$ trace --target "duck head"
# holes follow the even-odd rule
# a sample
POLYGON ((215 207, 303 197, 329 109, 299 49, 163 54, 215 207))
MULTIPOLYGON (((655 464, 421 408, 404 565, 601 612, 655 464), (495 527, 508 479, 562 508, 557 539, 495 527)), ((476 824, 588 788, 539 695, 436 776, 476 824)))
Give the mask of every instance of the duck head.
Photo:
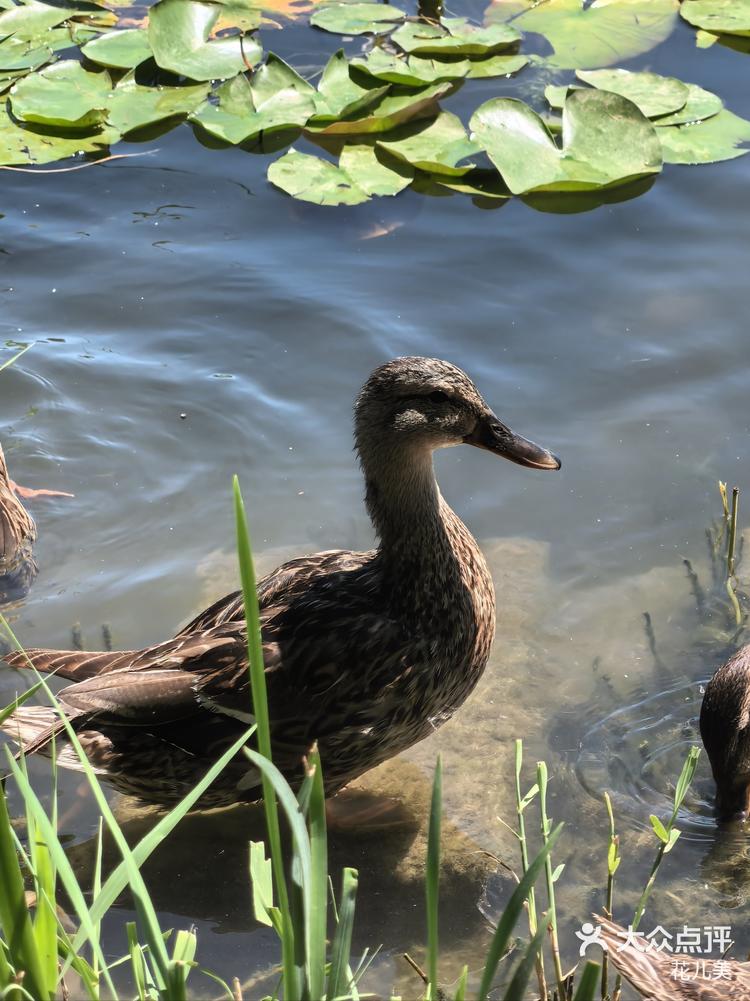
POLYGON ((438 448, 469 444, 530 468, 545 470, 558 470, 562 463, 553 453, 514 432, 498 418, 484 400, 472 381, 461 369, 443 360, 423 357, 401 357, 382 365, 373 372, 363 387, 355 404, 355 441, 361 458, 384 451, 430 453, 438 448))
POLYGON ((719 822, 744 821, 750 817, 750 645, 742 648, 718 669, 706 687, 700 714, 700 731, 710 762, 717 789, 716 798, 716 812, 719 822))

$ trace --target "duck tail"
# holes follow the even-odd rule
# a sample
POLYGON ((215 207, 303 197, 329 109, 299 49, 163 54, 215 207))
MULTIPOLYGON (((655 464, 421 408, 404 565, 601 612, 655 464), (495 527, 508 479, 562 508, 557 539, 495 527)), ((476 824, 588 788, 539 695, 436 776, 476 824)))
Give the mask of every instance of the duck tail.
POLYGON ((1 730, 21 747, 16 756, 17 760, 20 756, 46 751, 54 738, 64 730, 64 722, 53 708, 42 706, 20 706, 0 726, 1 730))
POLYGON ((81 681, 102 674, 108 673, 120 666, 125 666, 134 656, 134 651, 102 652, 63 651, 43 649, 30 649, 0 656, 12 669, 34 669, 41 674, 54 674, 73 681, 81 681))
MULTIPOLYGON (((673 1001, 677 998, 695 997, 697 1001, 700 994, 690 992, 676 993, 674 977, 672 973, 672 961, 662 953, 651 949, 643 950, 627 942, 627 931, 621 926, 600 915, 594 915, 601 928, 602 940, 607 944, 610 963, 649 1001, 673 1001)), ((681 991, 687 985, 680 983, 681 991)))

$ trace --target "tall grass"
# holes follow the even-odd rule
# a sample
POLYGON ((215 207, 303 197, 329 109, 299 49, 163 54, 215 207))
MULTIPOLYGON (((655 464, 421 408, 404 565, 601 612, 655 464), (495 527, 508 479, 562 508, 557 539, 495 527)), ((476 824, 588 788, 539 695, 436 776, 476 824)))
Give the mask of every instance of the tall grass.
MULTIPOLYGON (((197 785, 136 844, 130 847, 74 731, 42 676, 0 716, 0 721, 33 694, 43 692, 59 714, 102 817, 92 887, 81 887, 57 833, 56 759, 52 756, 53 793, 47 809, 30 782, 22 755, 18 761, 5 746, 8 774, 22 795, 27 835, 22 843, 10 819, 4 785, 0 797, 0 996, 8 1001, 55 1001, 68 998, 70 977, 75 974, 90 1001, 135 997, 140 1001, 182 1001, 188 997, 188 977, 199 967, 197 934, 190 928, 171 933, 163 927, 140 868, 236 755, 244 754, 260 774, 267 841, 249 843, 249 870, 255 919, 273 929, 279 941, 280 978, 268 1001, 360 1001, 362 979, 376 954, 367 949, 358 959, 352 952, 358 885, 357 871, 346 867, 337 879, 329 871, 324 784, 319 750, 311 746, 295 792, 274 763, 264 672, 255 576, 246 513, 237 479, 234 490, 238 554, 247 625, 250 683, 255 723, 222 754, 197 785), (102 920, 129 886, 137 919, 123 929, 122 956, 113 961, 102 947, 102 920), (121 860, 105 878, 101 870, 102 828, 110 832, 121 860), (74 930, 65 922, 58 902, 65 897, 73 911, 74 930), (283 851, 282 825, 288 828, 290 847, 283 851), (332 890, 335 881, 340 887, 337 898, 332 890), (252 736, 257 749, 247 745, 252 736)), ((440 981, 439 919, 443 766, 437 761, 431 798, 425 878, 427 963, 423 1001, 495 997, 516 1001, 526 996, 530 979, 536 974, 538 996, 566 1001, 592 1001, 607 994, 607 979, 597 964, 587 963, 576 979, 562 974, 554 887, 565 867, 553 864, 553 853, 563 830, 547 814, 548 773, 544 762, 537 763, 536 782, 525 795, 521 791, 522 745, 516 747, 516 817, 522 872, 496 927, 471 989, 467 966, 450 992, 440 981), (540 850, 531 852, 524 814, 535 801, 539 808, 540 850), (526 911, 530 937, 512 964, 514 937, 526 911), (550 996, 545 973, 544 945, 549 939, 555 985, 550 996), (544 877, 547 910, 540 914, 537 884, 544 877)), ((662 858, 676 842, 675 821, 695 765, 679 778, 672 816, 665 826, 651 819, 661 846, 642 900, 644 908, 662 858)), ((606 908, 611 913, 614 873, 619 864, 611 807, 606 908)), ((230 999, 242 999, 240 987, 206 970, 230 999)), ((0 621, 14 644, 21 649, 2 615, 0 621)))

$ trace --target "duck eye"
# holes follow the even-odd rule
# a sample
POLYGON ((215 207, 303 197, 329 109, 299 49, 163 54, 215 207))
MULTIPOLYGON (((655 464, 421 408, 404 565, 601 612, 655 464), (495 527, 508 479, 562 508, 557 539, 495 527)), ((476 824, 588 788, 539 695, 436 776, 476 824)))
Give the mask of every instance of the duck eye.
POLYGON ((445 403, 450 402, 450 397, 444 392, 440 391, 436 391, 428 394, 427 399, 434 403, 445 403))

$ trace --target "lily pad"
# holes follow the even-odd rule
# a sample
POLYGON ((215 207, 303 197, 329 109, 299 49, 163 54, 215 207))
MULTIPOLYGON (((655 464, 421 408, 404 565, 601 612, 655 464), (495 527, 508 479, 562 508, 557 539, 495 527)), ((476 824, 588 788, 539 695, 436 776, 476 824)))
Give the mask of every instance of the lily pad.
POLYGON ((20 40, 12 36, 0 42, 0 71, 27 70, 34 70, 49 62, 52 57, 52 49, 45 45, 38 45, 20 40))
POLYGON ((689 94, 687 102, 679 111, 655 120, 653 124, 658 127, 694 123, 712 117, 720 112, 723 107, 723 102, 718 96, 694 84, 687 84, 689 94))
POLYGON ((430 86, 417 89, 397 86, 392 86, 384 97, 369 107, 361 117, 337 120, 328 124, 318 125, 315 118, 306 126, 309 130, 330 135, 359 135, 388 131, 408 121, 426 117, 433 117, 437 112, 437 101, 451 91, 453 84, 449 81, 436 83, 430 86))
POLYGON ((119 139, 119 133, 114 129, 105 127, 86 137, 66 137, 40 134, 20 126, 12 120, 4 105, 0 102, 0 165, 22 165, 50 163, 86 152, 105 152, 109 146, 119 139))
POLYGON ((316 106, 316 114, 311 124, 322 127, 334 123, 341 118, 354 117, 383 97, 389 90, 390 85, 386 83, 381 84, 371 76, 361 75, 354 79, 350 72, 350 65, 341 49, 331 56, 323 71, 315 98, 316 106))
MULTIPOLYGON (((382 166, 368 147, 348 147, 349 151, 346 157, 341 152, 341 157, 356 174, 356 180, 348 170, 320 158, 291 150, 268 167, 268 180, 277 187, 293 197, 319 205, 357 205, 369 200, 372 194, 383 193, 385 180, 382 166)), ((404 179, 400 174, 394 173, 400 185, 404 179)), ((394 195, 398 191, 388 191, 394 195)))
POLYGON ((678 0, 595 0, 590 4, 584 4, 584 0, 547 0, 543 4, 533 0, 494 0, 487 12, 487 20, 492 23, 505 21, 512 17, 514 26, 524 32, 538 33, 548 39, 555 52, 544 60, 547 65, 561 69, 594 69, 622 62, 654 48, 666 39, 674 29, 679 5, 678 0))
POLYGON ((57 7, 31 0, 31 2, 12 7, 0 14, 0 37, 13 35, 19 41, 43 41, 43 37, 47 30, 61 24, 75 14, 83 13, 74 9, 62 7, 57 7))
POLYGON ((591 71, 577 71, 576 76, 581 80, 599 89, 619 94, 631 101, 649 118, 670 114, 679 110, 686 104, 689 94, 689 90, 686 84, 675 78, 661 76, 650 72, 632 72, 621 69, 603 69, 591 71))
POLYGON ((376 47, 366 58, 354 59, 351 64, 356 69, 367 73, 376 78, 387 82, 409 86, 419 86, 441 80, 462 79, 469 74, 471 66, 468 60, 442 60, 413 56, 408 58, 388 53, 376 47))
POLYGON ((322 7, 313 14, 310 20, 311 25, 329 32, 347 35, 356 35, 370 33, 374 34, 389 30, 391 26, 404 20, 405 12, 387 3, 339 3, 322 7))
POLYGON ((720 113, 696 124, 685 125, 659 129, 657 133, 663 148, 664 162, 676 164, 703 164, 734 159, 746 154, 750 150, 738 148, 740 144, 750 142, 750 122, 723 109, 720 113))
POLYGON ((516 54, 506 55, 500 54, 481 59, 470 59, 468 79, 484 79, 510 75, 519 71, 529 63, 528 57, 516 54))
POLYGON ((597 90, 576 90, 567 97, 563 112, 562 148, 558 147, 541 118, 524 103, 515 99, 499 98, 485 103, 473 115, 470 124, 477 142, 487 153, 514 195, 537 191, 570 191, 592 189, 621 183, 634 178, 660 171, 662 163, 661 147, 653 126, 632 103, 618 95, 597 90))
POLYGON ((111 88, 111 81, 108 72, 91 72, 84 70, 80 63, 74 60, 64 60, 45 68, 18 81, 11 90, 11 100, 13 115, 22 121, 66 128, 86 129, 103 121, 111 88))
POLYGON ((479 146, 469 139, 459 118, 451 113, 443 111, 434 120, 427 123, 422 122, 402 127, 394 136, 385 137, 378 141, 378 146, 415 168, 427 172, 454 178, 461 177, 473 169, 476 164, 470 163, 458 166, 459 162, 480 152, 479 146))
POLYGON ((139 129, 176 116, 184 116, 195 110, 206 97, 209 87, 207 83, 181 87, 142 86, 136 83, 134 74, 129 73, 119 82, 109 99, 107 119, 110 124, 123 134, 139 129))
POLYGON ((81 50, 85 56, 92 61, 109 68, 126 69, 134 68, 153 54, 151 49, 146 29, 132 29, 116 30, 103 34, 84 45, 81 50))
POLYGON ((496 24, 481 28, 471 25, 466 18, 444 18, 439 25, 411 22, 405 24, 396 30, 391 37, 393 42, 406 52, 419 55, 449 55, 480 56, 489 55, 506 49, 518 42, 521 36, 514 28, 504 24, 496 24))
POLYGON ((684 0, 680 9, 681 16, 695 27, 717 34, 726 34, 744 36, 750 36, 750 0, 684 0))
POLYGON ((414 171, 408 164, 391 161, 384 165, 379 157, 377 149, 370 144, 348 144, 342 149, 339 159, 339 167, 353 179, 361 189, 371 196, 394 196, 407 187, 413 179, 414 171))
POLYGON ((262 54, 261 46, 250 36, 236 36, 208 39, 223 9, 215 4, 198 2, 198 0, 160 0, 150 9, 148 34, 151 47, 157 63, 162 68, 199 81, 228 79, 259 61, 262 54))
POLYGON ((191 120, 222 141, 237 144, 250 140, 261 133, 284 129, 301 128, 315 112, 314 89, 279 58, 269 56, 269 61, 255 76, 252 83, 242 74, 220 86, 216 92, 218 103, 206 102, 191 116, 191 120))

